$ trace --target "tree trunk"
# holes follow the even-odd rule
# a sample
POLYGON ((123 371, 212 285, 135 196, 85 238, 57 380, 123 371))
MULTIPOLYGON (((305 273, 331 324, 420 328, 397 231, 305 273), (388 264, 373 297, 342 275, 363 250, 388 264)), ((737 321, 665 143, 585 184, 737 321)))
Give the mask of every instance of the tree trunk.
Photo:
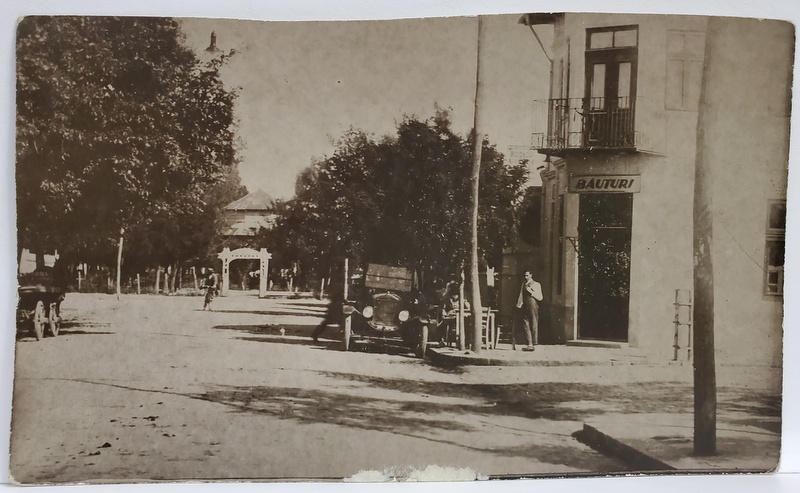
POLYGON ((483 141, 482 124, 480 119, 481 79, 481 46, 484 28, 482 18, 478 16, 477 50, 476 57, 476 78, 474 112, 474 127, 473 162, 471 180, 470 257, 469 276, 470 282, 472 333, 472 351, 477 353, 481 352, 482 334, 482 310, 479 283, 478 248, 478 215, 482 145, 483 141))
POLYGON ((121 271, 123 250, 124 238, 124 229, 120 229, 120 235, 118 245, 118 252, 116 268, 116 297, 118 301, 120 299, 121 289, 121 271))
POLYGON ((178 268, 177 269, 177 264, 173 264, 170 268, 170 293, 175 293, 176 291, 176 283, 178 268))
POLYGON ((160 285, 161 271, 162 269, 159 265, 156 270, 156 275, 154 289, 155 294, 158 294, 160 289, 160 285))

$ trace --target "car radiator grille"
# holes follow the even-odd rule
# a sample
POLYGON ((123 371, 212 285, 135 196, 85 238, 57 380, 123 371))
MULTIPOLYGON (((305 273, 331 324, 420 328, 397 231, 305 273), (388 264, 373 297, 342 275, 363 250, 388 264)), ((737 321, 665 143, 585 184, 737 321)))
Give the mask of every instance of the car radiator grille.
POLYGON ((375 299, 374 313, 373 318, 373 324, 381 326, 395 326, 397 323, 397 314, 399 310, 400 301, 391 297, 384 297, 386 298, 375 299))

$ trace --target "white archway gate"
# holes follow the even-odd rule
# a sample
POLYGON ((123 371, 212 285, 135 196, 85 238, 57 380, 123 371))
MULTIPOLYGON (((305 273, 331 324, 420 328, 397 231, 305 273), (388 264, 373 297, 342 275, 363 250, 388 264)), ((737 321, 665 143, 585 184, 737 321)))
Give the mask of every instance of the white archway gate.
POLYGON ((269 259, 273 256, 263 247, 260 251, 250 248, 242 248, 231 251, 227 246, 218 256, 222 261, 222 283, 220 292, 221 296, 228 296, 230 286, 229 275, 229 265, 233 260, 244 259, 254 260, 256 259, 260 260, 259 298, 266 297, 269 259))

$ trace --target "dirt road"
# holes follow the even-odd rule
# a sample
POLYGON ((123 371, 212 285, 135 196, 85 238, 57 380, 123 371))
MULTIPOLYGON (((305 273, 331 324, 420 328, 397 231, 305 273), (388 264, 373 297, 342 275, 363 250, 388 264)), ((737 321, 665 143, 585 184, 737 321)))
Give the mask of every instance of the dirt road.
POLYGON ((586 416, 596 413, 598 400, 609 410, 624 407, 652 386, 653 408, 692 406, 686 382, 663 383, 670 375, 613 367, 515 368, 477 367, 462 371, 437 369, 409 355, 341 351, 335 327, 316 345, 307 337, 324 312, 324 303, 316 300, 259 299, 242 295, 216 299, 212 312, 201 311, 200 297, 126 296, 120 301, 107 295, 69 294, 62 308, 65 322, 61 335, 38 342, 27 336, 17 340, 12 439, 11 475, 21 483, 187 479, 343 478, 365 470, 381 470, 402 476, 431 464, 474 469, 479 475, 528 475, 624 471, 625 465, 598 454, 571 438, 586 416))

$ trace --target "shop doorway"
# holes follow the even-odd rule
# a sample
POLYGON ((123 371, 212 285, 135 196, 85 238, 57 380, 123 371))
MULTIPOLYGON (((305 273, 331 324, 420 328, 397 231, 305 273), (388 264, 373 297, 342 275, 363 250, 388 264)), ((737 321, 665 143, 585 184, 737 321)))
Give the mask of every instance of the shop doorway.
POLYGON ((633 194, 581 194, 580 201, 578 237, 579 251, 578 280, 578 339, 628 342, 629 311, 631 232, 633 194))

